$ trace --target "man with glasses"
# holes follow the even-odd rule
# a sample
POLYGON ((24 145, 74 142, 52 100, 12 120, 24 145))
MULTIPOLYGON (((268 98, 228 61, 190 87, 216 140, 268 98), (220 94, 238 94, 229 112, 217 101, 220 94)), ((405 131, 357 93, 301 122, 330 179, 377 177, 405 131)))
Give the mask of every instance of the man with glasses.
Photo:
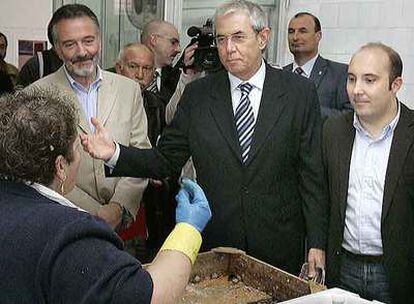
POLYGON ((157 147, 151 150, 128 148, 111 141, 102 126, 96 120, 97 131, 94 135, 82 136, 83 145, 93 157, 104 159, 113 170, 112 175, 149 176, 159 178, 180 170, 191 155, 197 174, 197 180, 206 192, 214 215, 204 233, 204 249, 220 246, 237 247, 258 258, 297 275, 303 262, 304 240, 306 235, 309 246, 310 277, 315 275, 315 267, 324 268, 327 221, 327 195, 324 183, 321 155, 321 120, 317 94, 313 84, 301 77, 275 69, 266 64, 262 55, 269 41, 270 30, 265 12, 257 3, 239 0, 224 4, 217 9, 215 15, 215 31, 220 59, 225 69, 194 81, 187 85, 174 118, 164 131, 157 147))
POLYGON ((156 88, 160 93, 164 100, 166 105, 175 91, 180 74, 180 69, 171 67, 175 57, 181 52, 180 45, 179 34, 174 25, 166 21, 158 20, 152 20, 144 26, 141 35, 141 42, 149 48, 154 54, 154 60, 156 69, 155 80, 156 88))

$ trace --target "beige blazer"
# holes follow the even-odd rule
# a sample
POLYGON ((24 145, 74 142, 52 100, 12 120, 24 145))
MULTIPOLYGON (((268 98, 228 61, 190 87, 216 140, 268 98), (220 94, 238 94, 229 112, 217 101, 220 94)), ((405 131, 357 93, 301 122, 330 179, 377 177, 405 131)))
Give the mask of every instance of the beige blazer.
MULTIPOLYGON (((136 82, 120 75, 102 70, 102 83, 98 90, 97 117, 117 142, 123 145, 141 148, 151 148, 147 135, 147 120, 139 86, 136 82)), ((81 155, 81 161, 78 172, 76 186, 66 197, 78 206, 95 215, 101 205, 111 202, 116 202, 126 207, 135 218, 144 191, 147 184, 147 179, 135 178, 106 178, 103 161, 93 159, 87 153, 82 150, 81 155)), ((62 67, 57 71, 37 81, 31 85, 45 87, 56 86, 60 89, 65 90, 77 100, 75 92, 73 91, 62 67)), ((79 132, 83 132, 82 129, 90 133, 92 132, 81 104, 78 103, 80 122, 79 132)))

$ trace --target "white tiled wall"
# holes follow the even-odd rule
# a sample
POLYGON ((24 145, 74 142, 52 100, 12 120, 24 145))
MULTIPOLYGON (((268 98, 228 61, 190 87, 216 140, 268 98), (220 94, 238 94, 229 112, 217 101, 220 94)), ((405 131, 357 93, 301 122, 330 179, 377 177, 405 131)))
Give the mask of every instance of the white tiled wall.
MULTIPOLYGON (((374 41, 380 41, 394 48, 401 56, 404 64, 403 77, 405 84, 398 97, 410 107, 414 109, 414 0, 408 0, 292 0, 282 0, 286 8, 285 24, 280 24, 279 32, 286 32, 287 23, 294 14, 300 11, 308 11, 318 16, 322 25, 323 36, 320 47, 321 54, 328 58, 347 63, 355 51, 363 44, 374 41)), ((283 46, 279 58, 281 66, 293 61, 286 42, 283 46)), ((286 34, 278 36, 286 40, 286 34)))

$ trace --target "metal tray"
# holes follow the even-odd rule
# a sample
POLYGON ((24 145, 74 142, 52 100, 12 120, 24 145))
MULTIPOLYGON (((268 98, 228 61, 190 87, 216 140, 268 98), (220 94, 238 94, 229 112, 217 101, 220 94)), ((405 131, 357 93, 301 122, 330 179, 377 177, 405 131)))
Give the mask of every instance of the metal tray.
POLYGON ((326 289, 325 286, 306 281, 246 254, 240 250, 232 248, 226 248, 220 247, 204 253, 200 253, 194 265, 186 291, 180 303, 201 303, 205 304, 210 303, 278 303, 295 298, 326 289), (210 293, 211 285, 217 285, 217 292, 210 293), (209 292, 203 295, 203 288, 209 288, 209 292), (225 281, 238 282, 233 285, 225 281), (210 284, 209 280, 216 283, 210 284))

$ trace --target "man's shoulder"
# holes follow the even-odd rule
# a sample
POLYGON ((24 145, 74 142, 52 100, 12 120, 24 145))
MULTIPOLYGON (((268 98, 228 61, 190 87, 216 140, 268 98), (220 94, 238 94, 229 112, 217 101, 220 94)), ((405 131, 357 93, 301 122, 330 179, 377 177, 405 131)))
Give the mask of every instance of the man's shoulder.
POLYGON ((187 87, 197 91, 202 90, 207 92, 213 84, 217 84, 221 82, 226 81, 227 78, 228 80, 228 75, 226 70, 220 70, 220 71, 213 73, 207 74, 203 77, 201 77, 192 81, 185 86, 187 87))
POLYGON ((114 84, 124 86, 131 89, 136 90, 138 83, 131 79, 122 75, 113 72, 102 70, 101 71, 102 79, 114 83, 114 84))
POLYGON ((353 124, 353 120, 354 114, 353 112, 347 112, 349 113, 345 113, 337 115, 333 115, 328 118, 323 125, 324 133, 334 133, 341 132, 353 124))
POLYGON ((409 125, 410 124, 414 124, 414 110, 408 107, 407 105, 400 101, 401 111, 400 118, 400 122, 402 118, 403 119, 407 121, 409 125))
POLYGON ((70 89, 69 83, 65 78, 63 68, 61 68, 57 70, 57 71, 37 80, 28 86, 27 88, 38 87, 43 87, 41 88, 49 87, 63 89, 68 91, 72 91, 70 89))
POLYGON ((309 89, 313 86, 313 82, 309 79, 291 72, 291 68, 285 68, 289 66, 286 66, 282 69, 278 68, 268 65, 267 64, 266 73, 266 81, 271 81, 271 82, 275 81, 280 82, 280 85, 289 88, 295 87, 295 89, 299 89, 299 91, 302 89, 309 89))
POLYGON ((293 63, 290 63, 288 64, 284 66, 283 65, 283 70, 288 71, 292 71, 293 67, 293 63))
POLYGON ((327 64, 328 68, 329 68, 340 71, 347 71, 348 68, 348 64, 324 58, 321 56, 319 56, 320 60, 324 61, 327 64))
POLYGON ((7 74, 13 76, 17 76, 18 72, 18 68, 12 64, 6 62, 6 66, 7 74))

